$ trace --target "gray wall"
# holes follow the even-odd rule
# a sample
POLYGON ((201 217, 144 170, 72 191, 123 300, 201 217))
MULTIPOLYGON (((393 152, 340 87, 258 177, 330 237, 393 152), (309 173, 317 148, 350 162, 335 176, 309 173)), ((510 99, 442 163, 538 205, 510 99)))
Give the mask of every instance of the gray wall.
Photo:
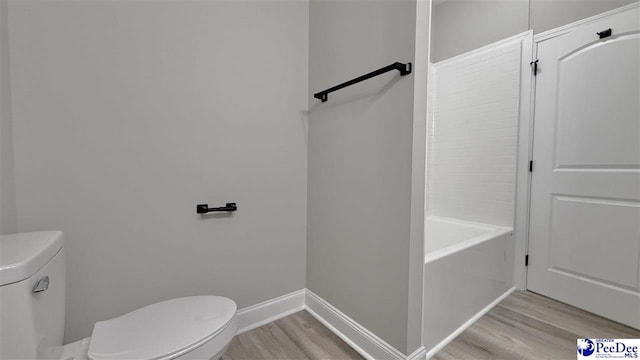
POLYGON ((431 59, 435 62, 463 53, 508 37, 527 30, 528 26, 528 20, 529 0, 447 0, 437 5, 434 4, 432 16, 431 59))
MULTIPOLYGON (((411 200, 412 152, 414 97, 414 74, 404 77, 392 72, 331 94, 325 104, 311 97, 309 115, 309 143, 307 261, 307 287, 400 351, 409 351, 408 338, 411 200)), ((309 85, 311 94, 396 61, 413 62, 415 58, 416 1, 346 1, 310 0, 310 50, 309 85)), ((415 66, 426 66, 426 59, 415 66)))
POLYGON ((434 6, 432 20, 432 61, 436 62, 483 46, 533 28, 535 34, 613 9, 638 1, 639 0, 480 0, 446 0, 434 6))
POLYGON ((239 2, 235 1, 171 2, 56 1, 52 2, 13 0, 10 5, 12 80, 19 231, 58 229, 65 231, 68 267, 66 342, 90 335, 94 321, 115 317, 144 305, 174 297, 201 294, 217 294, 233 297, 241 308, 305 287, 307 150, 305 113, 308 103, 308 2, 298 1, 239 2), (215 206, 236 200, 240 209, 232 215, 202 218, 195 213, 195 205, 204 201, 215 206))
POLYGON ((9 55, 7 6, 8 4, 6 0, 0 0, 0 234, 14 233, 16 229, 16 219, 13 154, 13 129, 10 106, 10 76, 9 55))
POLYGON ((534 30, 534 33, 538 33, 577 21, 594 15, 626 5, 639 1, 637 0, 531 0, 530 13, 530 28, 534 30))

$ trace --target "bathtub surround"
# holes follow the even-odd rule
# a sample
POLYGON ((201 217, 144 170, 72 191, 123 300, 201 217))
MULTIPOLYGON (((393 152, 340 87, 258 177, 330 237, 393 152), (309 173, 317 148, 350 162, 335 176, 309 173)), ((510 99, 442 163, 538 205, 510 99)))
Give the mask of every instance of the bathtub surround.
POLYGON ((425 253, 424 286, 425 290, 424 307, 424 339, 423 344, 429 355, 433 355, 514 290, 514 247, 513 228, 487 225, 437 217, 427 217, 426 228, 427 247, 425 253))
POLYGON ((24 1, 9 2, 17 202, 19 231, 57 229, 65 231, 68 261, 66 342, 90 335, 94 321, 108 319, 158 301, 186 295, 217 294, 235 299, 240 309, 305 287, 306 225, 306 123, 308 64, 308 4, 303 1, 202 1, 198 2, 24 1), (195 204, 223 205, 235 201, 240 209, 231 215, 197 216, 195 204))
POLYGON ((14 176, 13 143, 13 126, 11 110, 10 87, 10 83, 9 46, 7 8, 7 0, 0 0, 0 235, 12 233, 16 231, 16 218, 15 199, 14 176))
MULTIPOLYGON (((516 208, 516 196, 528 188, 528 172, 524 169, 525 176, 519 176, 523 171, 522 162, 528 163, 528 141, 524 141, 520 154, 518 145, 519 129, 529 129, 529 93, 531 75, 528 63, 531 56, 533 33, 529 31, 459 56, 434 64, 432 68, 430 93, 427 194, 427 215, 425 243, 423 344, 429 356, 433 355, 509 294, 515 287, 514 264, 524 265, 516 261, 515 254, 525 250, 519 246, 524 244, 526 223, 522 224, 521 207, 516 208)), ((519 279, 518 286, 524 286, 524 279, 519 279)))
POLYGON ((307 256, 307 288, 403 354, 410 354, 420 346, 421 290, 422 274, 420 255, 422 247, 424 183, 424 153, 426 109, 419 102, 427 102, 422 87, 416 88, 415 81, 426 85, 429 3, 412 0, 388 1, 344 1, 310 0, 309 60, 309 94, 313 93, 396 61, 414 63, 414 74, 402 77, 395 73, 388 73, 331 94, 329 102, 323 103, 309 96, 309 148, 307 256))
POLYGON ((523 42, 524 36, 520 36, 435 64, 433 114, 431 118, 428 149, 429 159, 429 175, 427 183, 427 202, 429 215, 510 227, 514 226, 518 132, 523 42))

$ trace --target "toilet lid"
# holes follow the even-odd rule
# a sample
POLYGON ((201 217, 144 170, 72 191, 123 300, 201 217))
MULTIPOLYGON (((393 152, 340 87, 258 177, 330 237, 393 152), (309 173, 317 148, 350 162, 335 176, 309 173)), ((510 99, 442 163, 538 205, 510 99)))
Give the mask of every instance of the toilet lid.
POLYGON ((234 300, 217 296, 194 296, 174 299, 152 304, 113 319, 95 323, 88 353, 90 360, 135 359, 154 360, 161 359, 172 359, 196 348, 209 340, 225 329, 234 317, 237 309, 234 300))

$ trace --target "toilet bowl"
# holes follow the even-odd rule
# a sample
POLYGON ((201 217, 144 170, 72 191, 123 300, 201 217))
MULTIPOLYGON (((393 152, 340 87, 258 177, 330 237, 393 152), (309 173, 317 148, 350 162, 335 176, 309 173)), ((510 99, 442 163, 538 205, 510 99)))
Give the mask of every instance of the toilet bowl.
POLYGON ((144 307, 113 319, 97 322, 94 327, 88 351, 88 358, 94 360, 131 359, 217 359, 216 354, 222 351, 229 344, 237 329, 235 318, 236 305, 231 299, 215 296, 195 296, 168 300, 144 307))
POLYGON ((220 359, 237 331, 236 305, 233 300, 218 296, 194 296, 171 299, 146 306, 112 319, 96 322, 91 337, 63 346, 65 277, 64 250, 62 232, 51 231, 0 236, 0 304, 0 359, 11 359, 114 360, 118 359, 161 360, 220 359))

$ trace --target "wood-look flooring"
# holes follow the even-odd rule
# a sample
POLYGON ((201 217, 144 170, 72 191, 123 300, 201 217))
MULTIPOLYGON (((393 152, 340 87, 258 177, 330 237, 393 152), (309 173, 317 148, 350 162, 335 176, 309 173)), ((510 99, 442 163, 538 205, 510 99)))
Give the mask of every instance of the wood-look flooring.
MULTIPOLYGON (((558 360, 576 358, 576 338, 640 338, 640 331, 635 330, 589 313, 530 292, 516 291, 486 314, 433 357, 434 360, 477 360, 488 359, 509 360, 513 359, 558 360)), ((277 359, 282 360, 340 360, 363 359, 359 354, 307 312, 302 311, 292 315, 239 335, 235 337, 222 359, 229 360, 277 359)))
POLYGON ((640 331, 625 326, 573 307, 531 292, 515 291, 461 334, 433 357, 434 360, 495 359, 551 360, 576 359, 576 339, 581 338, 640 338, 640 331))
POLYGON ((343 360, 363 360, 361 356, 347 344, 306 311, 301 311, 294 314, 236 336, 223 356, 221 360, 246 360, 263 359, 296 360, 336 359, 343 360))

